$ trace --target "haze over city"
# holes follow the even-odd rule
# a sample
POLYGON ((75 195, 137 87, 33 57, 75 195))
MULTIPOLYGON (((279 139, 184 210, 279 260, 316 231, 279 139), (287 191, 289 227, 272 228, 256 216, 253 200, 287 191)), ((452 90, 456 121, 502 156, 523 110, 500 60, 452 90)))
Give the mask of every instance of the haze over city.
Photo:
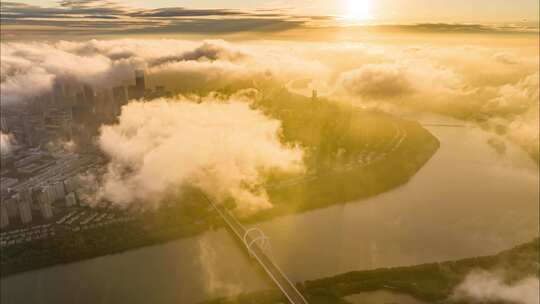
POLYGON ((539 1, 343 0, 244 1, 15 0, 1 2, 0 53, 1 158, 0 293, 4 303, 539 303, 538 235, 539 231, 539 1))

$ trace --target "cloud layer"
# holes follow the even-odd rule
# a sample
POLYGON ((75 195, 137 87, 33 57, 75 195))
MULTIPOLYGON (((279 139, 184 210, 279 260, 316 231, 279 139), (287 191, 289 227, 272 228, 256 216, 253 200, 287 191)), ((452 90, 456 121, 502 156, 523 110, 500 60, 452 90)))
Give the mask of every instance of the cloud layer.
POLYGON ((378 63, 367 62, 359 68, 341 72, 338 77, 331 95, 337 99, 346 99, 366 106, 403 108, 440 113, 479 123, 488 130, 503 134, 526 149, 538 161, 539 97, 539 86, 538 61, 528 56, 520 57, 508 52, 499 52, 495 50, 468 47, 464 48, 439 50, 430 48, 418 49, 406 49, 389 56, 392 50, 379 57, 385 62, 378 63), (492 75, 485 75, 487 70, 492 75), (481 64, 481 69, 475 69, 481 64))
MULTIPOLYGON (((50 92, 55 82, 75 82, 89 84, 99 89, 133 82, 134 70, 144 68, 149 87, 161 85, 177 94, 208 94, 213 91, 232 93, 253 87, 265 94, 284 88, 309 96, 312 89, 333 100, 382 109, 428 111, 449 115, 477 123, 485 128, 506 136, 523 147, 538 160, 539 122, 539 83, 537 46, 519 49, 507 44, 500 46, 457 46, 337 43, 304 43, 284 42, 234 43, 214 39, 200 42, 176 40, 121 40, 62 41, 51 43, 1 43, 1 103, 5 106, 50 92)), ((300 157, 296 148, 279 146, 279 123, 271 120, 236 99, 221 102, 210 94, 209 101, 201 105, 186 102, 185 98, 153 101, 147 104, 132 103, 125 107, 119 125, 104 128, 100 144, 113 160, 102 195, 120 204, 141 200, 165 193, 171 188, 186 182, 210 191, 221 199, 228 196, 247 202, 249 197, 262 206, 268 206, 263 193, 256 189, 261 177, 254 174, 261 167, 290 168, 300 157), (200 175, 214 165, 207 154, 198 159, 184 151, 167 151, 178 140, 178 147, 193 145, 201 149, 205 144, 217 143, 217 133, 235 130, 235 134, 226 133, 227 138, 246 136, 246 141, 269 147, 284 158, 266 159, 263 151, 258 151, 260 159, 246 153, 241 145, 229 157, 246 157, 247 164, 238 167, 230 181, 217 173, 212 185, 202 185, 200 175), (145 166, 147 155, 164 152, 163 158, 171 162, 173 156, 196 165, 186 172, 149 178, 145 166), (244 122, 233 120, 235 116, 261 125, 261 129, 247 137, 244 122), (189 142, 180 130, 188 130, 201 135, 189 142), (214 120, 228 127, 207 124, 206 128, 196 123, 214 120), (158 150, 144 144, 142 139, 148 139, 158 150), (228 187, 235 190, 229 193, 221 188, 221 182, 228 187), (164 118, 154 122, 147 113, 164 118), (135 118, 153 123, 139 125, 135 118), (190 111, 199 118, 195 121, 187 115, 190 111), (184 119, 174 122, 172 114, 184 119), (143 138, 144 133, 152 134, 153 138, 143 138), (164 141, 153 143, 154 137, 164 141), (111 191, 117 186, 121 191, 111 191)), ((231 159, 214 159, 227 163, 231 163, 231 159)), ((224 147, 232 150, 230 141, 224 147)))
POLYGON ((540 286, 538 278, 534 277, 527 278, 512 284, 506 284, 498 275, 485 271, 475 271, 466 276, 464 281, 454 291, 453 299, 458 300, 466 300, 481 303, 506 302, 520 304, 536 304, 540 302, 539 293, 540 286))
POLYGON ((249 103, 239 97, 233 97, 228 101, 209 99, 200 104, 184 99, 160 99, 145 103, 131 103, 123 108, 118 125, 103 126, 99 140, 100 147, 111 159, 103 184, 101 196, 119 205, 125 205, 137 202, 152 203, 157 204, 165 195, 178 192, 184 184, 198 187, 218 201, 231 198, 236 201, 238 209, 243 212, 251 212, 271 207, 265 192, 261 187, 265 174, 273 170, 288 171, 299 171, 303 169, 303 154, 301 148, 286 146, 280 142, 280 122, 268 118, 261 113, 250 108, 249 103))
POLYGON ((209 40, 201 43, 173 40, 124 40, 102 41, 93 40, 81 43, 62 41, 57 43, 1 43, 1 100, 2 104, 19 101, 51 91, 55 81, 74 81, 91 85, 99 88, 110 87, 133 81, 134 69, 147 69, 147 80, 150 85, 164 85, 170 90, 176 90, 180 92, 206 92, 228 88, 233 90, 255 87, 266 82, 282 82, 305 75, 312 76, 326 74, 326 69, 321 63, 285 53, 280 51, 238 46, 219 40, 209 40))

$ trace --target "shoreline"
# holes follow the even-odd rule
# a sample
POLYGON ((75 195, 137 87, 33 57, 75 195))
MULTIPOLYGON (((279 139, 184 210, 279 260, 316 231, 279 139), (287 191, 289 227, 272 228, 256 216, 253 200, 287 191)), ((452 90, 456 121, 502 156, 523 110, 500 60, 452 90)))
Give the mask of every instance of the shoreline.
MULTIPOLYGON (((499 273, 504 270, 501 275, 504 281, 517 282, 525 278, 534 277, 538 278, 540 267, 537 262, 539 257, 539 238, 537 237, 531 241, 521 244, 493 255, 479 256, 456 260, 445 261, 407 266, 347 272, 328 277, 296 283, 299 288, 309 300, 318 303, 349 303, 346 297, 374 291, 386 291, 398 294, 411 296, 417 300, 429 303, 469 303, 452 300, 452 296, 456 287, 463 282, 467 275, 475 271, 481 271, 499 273)), ((241 304, 246 303, 275 304, 284 299, 278 290, 267 290, 243 294, 232 297, 216 299, 200 302, 206 304, 241 304)))
MULTIPOLYGON (((270 199, 275 206, 271 209, 262 211, 254 215, 240 219, 247 225, 266 221, 285 215, 296 214, 340 204, 345 204, 377 195, 406 184, 431 158, 439 148, 440 144, 437 138, 418 123, 379 113, 361 113, 361 119, 369 119, 384 126, 392 124, 404 130, 407 136, 392 150, 381 159, 361 166, 354 166, 346 170, 334 170, 331 165, 314 178, 307 179, 295 184, 277 189, 267 189, 270 199)), ((143 247, 154 246, 183 238, 196 237, 208 230, 223 227, 222 222, 199 206, 194 216, 189 217, 181 213, 186 222, 181 222, 182 218, 176 218, 174 213, 164 215, 168 221, 164 223, 143 218, 136 221, 105 228, 100 228, 75 234, 66 231, 53 239, 47 239, 2 249, 2 260, 0 276, 3 279, 16 274, 59 265, 66 265, 80 261, 116 254, 143 247)), ((188 200, 191 205, 207 206, 198 204, 202 199, 195 194, 188 200)), ((284 129, 295 129, 285 123, 284 129)), ((358 139, 352 135, 351 140, 358 139)))

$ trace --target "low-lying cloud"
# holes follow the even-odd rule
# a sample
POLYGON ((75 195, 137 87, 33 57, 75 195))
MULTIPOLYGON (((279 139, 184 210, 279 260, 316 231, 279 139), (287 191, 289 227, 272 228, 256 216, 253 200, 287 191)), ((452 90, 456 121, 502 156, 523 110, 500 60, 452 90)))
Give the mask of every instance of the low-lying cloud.
MULTIPOLYGON (((231 93, 253 87, 266 95, 284 88, 309 96, 314 88, 320 95, 336 101, 344 101, 367 107, 372 106, 383 109, 429 111, 452 116, 478 123, 487 129, 505 136, 523 147, 529 154, 538 159, 539 130, 539 81, 537 52, 527 52, 507 44, 503 47, 415 45, 391 45, 347 43, 311 43, 283 42, 235 43, 218 40, 195 41, 172 40, 119 39, 115 40, 92 40, 80 42, 29 43, 1 42, 0 99, 3 106, 25 101, 44 94, 51 93, 56 82, 88 84, 99 90, 132 83, 135 69, 145 69, 147 87, 162 85, 174 95, 207 94, 214 91, 231 93)), ((209 100, 200 105, 188 102, 183 98, 174 98, 141 104, 132 102, 124 108, 119 125, 104 127, 99 144, 112 160, 101 195, 120 205, 160 196, 179 184, 188 183, 212 192, 215 197, 233 197, 245 202, 252 198, 257 206, 270 206, 258 186, 262 177, 259 168, 267 165, 281 169, 297 167, 300 155, 297 148, 283 146, 279 141, 280 124, 253 110, 243 101, 233 99, 226 101, 209 100), (189 154, 202 149, 208 143, 218 144, 217 135, 224 131, 227 138, 247 136, 241 121, 245 119, 265 127, 245 138, 252 148, 258 145, 272 147, 280 157, 272 159, 262 151, 255 151, 259 158, 255 159, 241 145, 225 159, 203 153, 197 158, 189 154), (183 168, 177 168, 178 174, 158 174, 144 166, 162 153, 169 164, 178 156, 183 168), (219 161, 231 164, 240 163, 230 181, 219 174, 204 177, 213 184, 203 184, 201 176, 219 161), (140 125, 133 118, 152 121, 147 113, 166 117, 160 122, 173 121, 174 115, 183 118, 165 125, 140 125), (156 146, 148 146, 142 139, 144 132, 156 135, 147 139, 156 146), (225 128, 208 123, 205 127, 197 123, 210 120, 219 121, 225 128), (192 135, 194 142, 190 142, 185 130, 210 137, 192 135), (168 150, 176 141, 183 151, 168 150), (246 156, 246 163, 235 160, 246 156)), ((220 167, 218 172, 228 171, 220 167)))
MULTIPOLYGON (((491 84, 487 78, 483 84, 478 84, 472 71, 466 74, 460 73, 458 66, 453 68, 439 64, 434 60, 410 58, 389 63, 368 63, 357 69, 341 73, 336 83, 333 96, 339 99, 346 99, 358 104, 380 107, 382 105, 434 112, 480 123, 483 127, 506 136, 526 149, 531 156, 538 159, 538 136, 539 122, 538 118, 539 102, 539 75, 537 71, 522 75, 506 75, 509 79, 503 85, 491 84)), ((493 69, 500 64, 499 59, 495 56, 493 69)), ((519 65, 516 61, 511 65, 519 65)), ((505 61, 505 65, 511 64, 505 61)))
POLYGON ((2 155, 6 155, 10 153, 11 153, 14 144, 14 140, 11 134, 7 134, 2 132, 0 132, 0 154, 2 155))
POLYGON ((111 160, 104 178, 100 196, 118 205, 126 205, 136 203, 156 204, 168 194, 179 192, 183 185, 198 187, 218 202, 230 198, 235 200, 239 211, 249 213, 272 206, 262 186, 266 173, 273 170, 296 172, 303 170, 303 153, 300 147, 284 145, 280 140, 281 122, 269 118, 257 110, 251 109, 248 102, 235 95, 227 100, 221 100, 210 98, 201 103, 196 103, 187 99, 159 99, 144 103, 132 102, 123 108, 118 124, 102 127, 99 145, 111 160))
POLYGON ((158 66, 164 64, 173 62, 184 61, 213 61, 217 60, 236 61, 244 58, 247 56, 243 52, 231 49, 231 48, 221 44, 214 42, 215 43, 204 42, 202 45, 191 51, 188 51, 184 53, 179 55, 162 57, 157 59, 149 64, 150 67, 158 66))
POLYGON ((328 74, 324 64, 280 51, 235 45, 219 40, 210 40, 199 43, 174 40, 125 40, 103 41, 92 40, 85 42, 29 43, 2 43, 1 62, 1 103, 6 104, 20 101, 51 92, 56 81, 85 83, 98 88, 107 88, 132 82, 135 69, 147 69, 147 81, 151 86, 164 85, 170 90, 181 92, 209 92, 225 88, 240 89, 250 88, 269 81, 278 83, 306 75, 311 76, 328 74))
POLYGON ((510 284, 505 282, 500 276, 490 272, 477 270, 470 273, 461 284, 457 286, 452 297, 455 300, 466 300, 481 303, 493 303, 506 302, 520 304, 538 304, 540 300, 538 292, 540 288, 538 277, 530 277, 510 284))
POLYGON ((343 73, 338 83, 348 94, 366 99, 366 101, 377 100, 402 99, 406 98, 410 99, 431 97, 432 98, 440 99, 449 95, 454 97, 464 93, 464 85, 462 80, 458 74, 447 68, 433 66, 433 64, 418 60, 406 62, 398 63, 367 64, 357 69, 343 73))

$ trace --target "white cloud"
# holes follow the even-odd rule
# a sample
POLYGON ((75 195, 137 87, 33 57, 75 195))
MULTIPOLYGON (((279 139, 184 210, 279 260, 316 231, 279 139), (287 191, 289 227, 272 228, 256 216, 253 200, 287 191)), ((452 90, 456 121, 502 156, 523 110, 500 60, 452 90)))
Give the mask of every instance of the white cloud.
POLYGON ((257 210, 272 207, 261 185, 265 173, 271 170, 298 171, 303 169, 303 154, 301 148, 284 145, 280 140, 280 122, 269 118, 258 111, 251 109, 249 103, 236 95, 225 101, 210 98, 199 104, 185 99, 160 99, 145 103, 132 102, 123 108, 118 125, 102 126, 99 144, 102 149, 111 159, 108 171, 105 176, 101 195, 117 204, 122 205, 138 202, 154 204, 170 192, 178 191, 182 185, 188 184, 200 188, 219 202, 229 197, 235 199, 239 210, 243 212, 253 212, 257 210))
POLYGON ((11 134, 7 134, 2 132, 0 132, 0 154, 2 155, 6 155, 10 153, 13 147, 14 141, 13 136, 12 138, 11 134))
POLYGON ((540 302, 539 295, 540 286, 538 277, 530 277, 514 283, 510 284, 504 282, 501 277, 493 273, 478 270, 470 273, 461 284, 457 286, 452 297, 454 300, 468 300, 483 303, 501 301, 519 304, 537 304, 540 302))
MULTIPOLYGON (((132 81, 134 69, 146 68, 148 86, 165 85, 168 90, 193 93, 226 90, 230 92, 251 87, 261 88, 300 87, 295 92, 310 94, 312 88, 334 100, 344 100, 361 104, 373 104, 380 108, 406 107, 421 111, 432 111, 465 119, 482 120, 489 129, 502 130, 509 138, 523 146, 531 155, 538 157, 538 59, 508 48, 486 47, 439 47, 428 45, 405 45, 338 43, 300 43, 284 42, 230 43, 220 40, 198 42, 175 40, 93 40, 82 42, 30 43, 1 43, 1 104, 21 101, 50 91, 55 80, 74 80, 100 87, 108 87, 132 81)), ((145 104, 130 104, 124 108, 120 124, 112 127, 104 127, 100 145, 113 158, 102 194, 119 204, 152 198, 154 194, 159 196, 181 183, 189 183, 210 191, 217 197, 232 196, 243 202, 253 200, 255 206, 270 206, 257 184, 261 181, 259 166, 268 162, 274 167, 285 168, 298 161, 298 150, 279 145, 279 123, 232 100, 224 104, 214 101, 199 105, 173 100, 160 100, 145 104), (193 147, 192 152, 212 144, 217 146, 217 135, 224 131, 232 140, 231 130, 239 129, 243 119, 258 121, 267 128, 251 134, 252 147, 267 146, 286 159, 272 159, 262 151, 254 151, 262 160, 253 159, 253 154, 245 152, 246 146, 225 142, 227 149, 237 149, 228 157, 245 158, 245 162, 216 157, 205 152, 196 157, 183 150, 175 154, 159 141, 153 148, 144 143, 170 139, 193 147), (156 168, 167 165, 154 159, 159 156, 172 164, 177 156, 182 168, 177 168, 179 175, 166 171, 162 174, 144 165, 156 161, 156 168), (226 115, 237 116, 238 121, 221 117, 211 119, 231 126, 225 131, 209 124, 206 129, 196 123, 210 118, 204 115, 222 116, 226 115), (168 121, 179 120, 168 125, 140 125, 135 119, 150 120, 149 113, 168 121), (191 142, 183 132, 167 134, 171 127, 202 134, 191 142), (232 170, 235 174, 226 176, 227 165, 241 163, 232 170), (210 166, 218 173, 205 178, 210 166), (266 132, 274 134, 267 142, 266 132), (151 134, 151 138, 144 138, 145 131, 151 134), (219 161, 225 162, 222 166, 213 166, 219 161), (132 135, 129 130, 140 132, 132 135)), ((236 131, 235 136, 244 136, 249 129, 236 131)))
POLYGON ((117 40, 105 41, 91 40, 86 42, 28 43, 2 43, 1 67, 2 103, 16 102, 51 91, 55 80, 73 80, 99 87, 111 87, 132 81, 134 69, 146 68, 148 81, 152 85, 165 85, 168 89, 193 92, 203 89, 209 92, 227 87, 240 88, 254 87, 254 83, 267 80, 285 82, 289 79, 306 75, 320 75, 327 72, 322 64, 289 54, 281 48, 268 51, 263 48, 243 45, 234 45, 221 40, 208 40, 200 43, 178 40, 117 40))
POLYGON ((394 64, 368 64, 356 70, 350 71, 342 74, 340 82, 343 88, 350 94, 372 99, 399 98, 413 93, 412 83, 406 74, 405 67, 394 64))

